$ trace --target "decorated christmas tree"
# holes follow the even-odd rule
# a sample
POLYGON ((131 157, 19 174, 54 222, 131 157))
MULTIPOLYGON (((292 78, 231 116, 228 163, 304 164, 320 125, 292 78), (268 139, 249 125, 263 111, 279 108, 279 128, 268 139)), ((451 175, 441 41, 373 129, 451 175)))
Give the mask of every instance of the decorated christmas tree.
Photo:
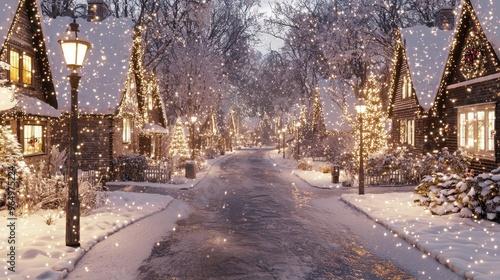
MULTIPOLYGON (((380 89, 377 86, 377 82, 374 77, 370 77, 367 82, 362 92, 366 109, 362 116, 363 136, 363 155, 365 159, 377 152, 379 152, 387 146, 388 133, 386 129, 387 115, 382 108, 382 104, 379 92, 380 89)), ((359 158, 360 148, 360 135, 359 137, 360 129, 359 116, 356 116, 354 123, 355 131, 355 141, 356 139, 355 152, 356 158, 359 158)))
POLYGON ((173 134, 171 140, 169 154, 170 157, 175 156, 189 156, 189 150, 184 132, 184 125, 181 119, 179 118, 178 118, 175 126, 173 134))
POLYGON ((326 130, 322 106, 318 87, 316 87, 314 98, 312 117, 312 128, 313 132, 316 136, 324 134, 326 130))

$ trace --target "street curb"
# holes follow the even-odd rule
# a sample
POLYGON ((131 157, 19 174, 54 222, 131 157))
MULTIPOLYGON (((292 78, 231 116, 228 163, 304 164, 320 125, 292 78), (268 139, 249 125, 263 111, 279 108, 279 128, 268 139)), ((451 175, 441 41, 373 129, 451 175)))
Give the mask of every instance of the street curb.
POLYGON ((369 214, 359 207, 346 200, 340 195, 340 200, 360 213, 364 215, 378 224, 382 225, 384 227, 392 233, 396 235, 412 246, 416 248, 427 255, 431 257, 454 272, 459 276, 466 277, 464 272, 456 266, 454 266, 444 258, 433 253, 425 248, 422 244, 406 235, 402 232, 392 229, 389 224, 382 221, 378 219, 375 219, 369 215, 369 214))
POLYGON ((193 185, 191 188, 193 188, 197 186, 209 173, 214 165, 219 162, 224 158, 228 158, 236 154, 236 151, 234 151, 230 154, 227 154, 223 156, 221 156, 214 161, 210 166, 205 174, 195 183, 193 185))

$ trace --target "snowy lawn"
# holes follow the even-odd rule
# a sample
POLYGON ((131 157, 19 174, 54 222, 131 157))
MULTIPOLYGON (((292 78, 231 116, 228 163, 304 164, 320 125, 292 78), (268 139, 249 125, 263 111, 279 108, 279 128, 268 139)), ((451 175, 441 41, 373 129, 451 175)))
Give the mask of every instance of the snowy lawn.
POLYGON ((98 242, 105 239, 111 234, 143 218, 165 209, 173 199, 172 197, 153 194, 144 194, 121 192, 108 192, 104 205, 91 211, 87 216, 81 217, 81 248, 74 248, 65 246, 65 216, 59 217, 53 225, 47 225, 44 217, 42 212, 26 217, 18 218, 15 222, 15 244, 8 244, 10 229, 6 226, 8 214, 6 210, 0 212, 5 225, 0 228, 0 255, 3 271, 0 279, 61 279, 74 269, 75 264, 82 258, 84 254, 98 242), (12 251, 15 255, 15 272, 8 271, 12 264, 8 264, 12 251), (15 250, 10 251, 10 246, 15 246, 15 250))
POLYGON ((500 279, 500 225, 490 221, 482 220, 478 221, 466 218, 462 218, 457 214, 442 216, 435 216, 423 207, 414 205, 413 201, 418 195, 411 193, 389 193, 385 194, 368 194, 363 196, 352 194, 343 194, 341 199, 364 213, 428 255, 445 264, 458 274, 469 279, 500 279))

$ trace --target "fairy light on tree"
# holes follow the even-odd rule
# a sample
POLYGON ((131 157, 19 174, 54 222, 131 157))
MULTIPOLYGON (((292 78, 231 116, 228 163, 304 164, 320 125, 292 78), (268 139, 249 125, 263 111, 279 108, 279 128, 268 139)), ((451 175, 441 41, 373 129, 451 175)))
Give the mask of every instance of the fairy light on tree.
POLYGON ((169 156, 189 156, 189 151, 186 138, 184 131, 184 125, 181 119, 179 118, 178 118, 175 126, 170 145, 169 156))

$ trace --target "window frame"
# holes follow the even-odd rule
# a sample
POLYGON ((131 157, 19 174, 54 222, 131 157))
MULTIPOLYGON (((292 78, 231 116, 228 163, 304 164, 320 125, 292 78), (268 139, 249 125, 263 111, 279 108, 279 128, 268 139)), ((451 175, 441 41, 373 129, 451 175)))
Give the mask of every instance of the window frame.
POLYGON ((495 149, 496 151, 495 141, 496 129, 495 131, 496 107, 496 102, 491 103, 486 103, 456 107, 457 111, 457 146, 462 148, 468 152, 475 155, 479 155, 486 158, 495 159, 495 149), (482 115, 482 119, 478 118, 482 115))
POLYGON ((123 117, 122 122, 122 142, 125 144, 131 143, 132 135, 132 130, 131 119, 127 117, 123 117))
POLYGON ((47 140, 46 134, 47 124, 44 122, 24 122, 22 125, 22 131, 21 135, 22 139, 21 144, 24 157, 25 156, 33 156, 46 154, 47 140), (32 143, 27 139, 26 134, 29 129, 27 127, 40 127, 39 131, 41 135, 36 135, 36 129, 29 139, 35 139, 32 143), (31 152, 27 150, 30 145, 34 147, 39 145, 36 143, 40 143, 41 147, 31 152))
POLYGON ((408 145, 415 146, 415 120, 413 119, 402 119, 400 120, 399 121, 399 128, 400 132, 399 139, 400 144, 404 144, 408 145))
POLYGON ((34 63, 35 59, 33 54, 19 48, 14 47, 10 46, 8 50, 8 54, 9 64, 11 65, 8 76, 10 82, 17 84, 22 84, 28 86, 33 86, 34 81, 34 63), (17 67, 13 67, 12 52, 16 52, 18 56, 17 67), (12 79, 12 70, 16 68, 17 79, 15 80, 12 79), (30 61, 29 65, 30 69, 26 71, 28 65, 24 62, 28 57, 30 61), (30 77, 27 79, 28 75, 30 77))

